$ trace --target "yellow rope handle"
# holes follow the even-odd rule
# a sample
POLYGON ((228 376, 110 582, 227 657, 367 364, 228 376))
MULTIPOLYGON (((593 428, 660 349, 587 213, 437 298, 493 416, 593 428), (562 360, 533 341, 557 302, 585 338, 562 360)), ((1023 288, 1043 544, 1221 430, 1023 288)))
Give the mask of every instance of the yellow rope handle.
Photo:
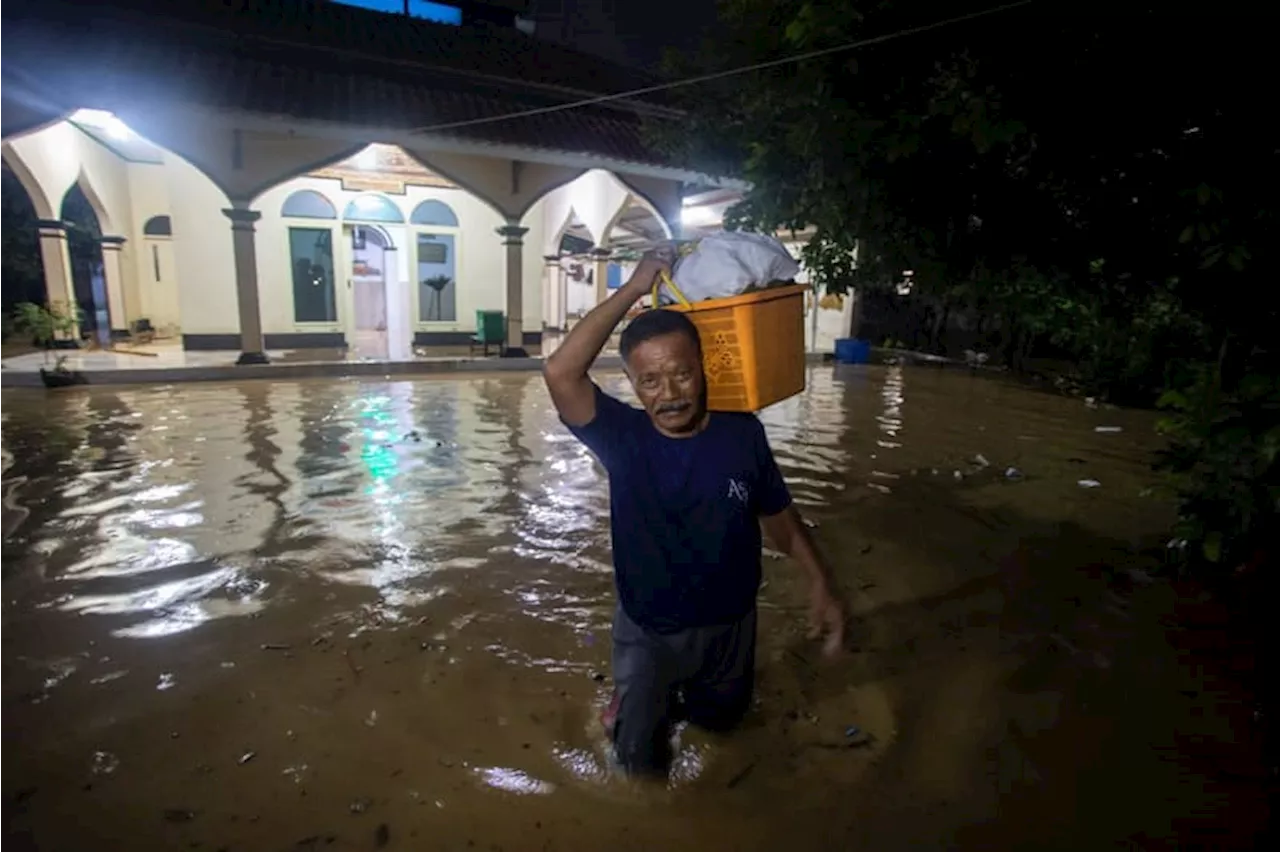
POLYGON ((668 272, 664 270, 660 273, 660 277, 653 284, 652 290, 653 308, 659 308, 659 293, 661 286, 665 285, 676 298, 681 305, 687 307, 691 304, 675 284, 668 272))

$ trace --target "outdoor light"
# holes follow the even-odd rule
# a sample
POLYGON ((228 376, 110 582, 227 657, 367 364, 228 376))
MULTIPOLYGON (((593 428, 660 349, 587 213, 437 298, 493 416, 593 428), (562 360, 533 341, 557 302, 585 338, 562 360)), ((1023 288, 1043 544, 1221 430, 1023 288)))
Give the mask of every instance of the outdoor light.
POLYGON ((681 224, 688 227, 698 227, 718 224, 722 217, 709 207, 703 206, 699 207, 684 207, 681 212, 681 224))

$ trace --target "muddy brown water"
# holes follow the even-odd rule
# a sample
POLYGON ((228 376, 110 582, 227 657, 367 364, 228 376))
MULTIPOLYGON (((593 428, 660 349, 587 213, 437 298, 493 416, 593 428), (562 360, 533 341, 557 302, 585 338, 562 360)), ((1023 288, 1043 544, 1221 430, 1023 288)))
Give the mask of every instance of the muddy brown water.
POLYGON ((962 371, 893 367, 813 368, 806 393, 762 413, 779 462, 853 606, 853 651, 827 664, 803 638, 804 586, 793 565, 768 557, 762 595, 758 703, 744 729, 720 740, 684 730, 669 785, 636 787, 609 774, 596 714, 607 693, 611 588, 605 479, 591 457, 559 426, 538 376, 174 386, 4 395, 3 711, 5 840, 11 849, 340 849, 541 850, 674 849, 1169 848, 1176 840, 1247 849, 1264 819, 1246 704, 1238 700, 1231 664, 1178 624, 1189 603, 1147 576, 1173 513, 1148 465, 1156 442, 1151 414, 1099 408, 962 371))

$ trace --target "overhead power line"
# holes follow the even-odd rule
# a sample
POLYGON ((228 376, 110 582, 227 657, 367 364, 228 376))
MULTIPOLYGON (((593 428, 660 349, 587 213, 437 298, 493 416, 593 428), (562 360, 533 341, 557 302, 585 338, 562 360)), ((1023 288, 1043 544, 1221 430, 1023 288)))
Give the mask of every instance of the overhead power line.
POLYGON ((548 114, 700 84, 765 69, 777 67, 874 45, 906 37, 1000 13, 1031 4, 1035 0, 1018 0, 1014 2, 890 33, 768 61, 611 94, 601 95, 570 102, 480 118, 438 124, 414 129, 414 133, 428 133, 494 123, 533 116, 548 114))

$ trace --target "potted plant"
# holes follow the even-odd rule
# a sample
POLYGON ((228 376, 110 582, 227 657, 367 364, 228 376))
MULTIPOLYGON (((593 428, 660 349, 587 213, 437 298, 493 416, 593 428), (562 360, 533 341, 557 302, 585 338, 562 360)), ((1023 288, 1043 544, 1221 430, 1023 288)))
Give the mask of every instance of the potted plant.
POLYGON ((432 306, 428 311, 428 319, 441 320, 441 307, 442 291, 454 282, 449 276, 441 274, 427 278, 422 281, 422 285, 429 288, 433 291, 432 306))
POLYGON ((12 327, 15 333, 30 336, 34 345, 42 347, 45 366, 40 369, 41 377, 47 388, 62 387, 83 382, 83 377, 79 373, 67 370, 65 365, 67 356, 61 355, 56 358, 52 370, 47 369, 51 351, 61 336, 74 335, 78 329, 79 319, 77 310, 56 304, 50 307, 24 301, 15 307, 12 319, 12 327))

